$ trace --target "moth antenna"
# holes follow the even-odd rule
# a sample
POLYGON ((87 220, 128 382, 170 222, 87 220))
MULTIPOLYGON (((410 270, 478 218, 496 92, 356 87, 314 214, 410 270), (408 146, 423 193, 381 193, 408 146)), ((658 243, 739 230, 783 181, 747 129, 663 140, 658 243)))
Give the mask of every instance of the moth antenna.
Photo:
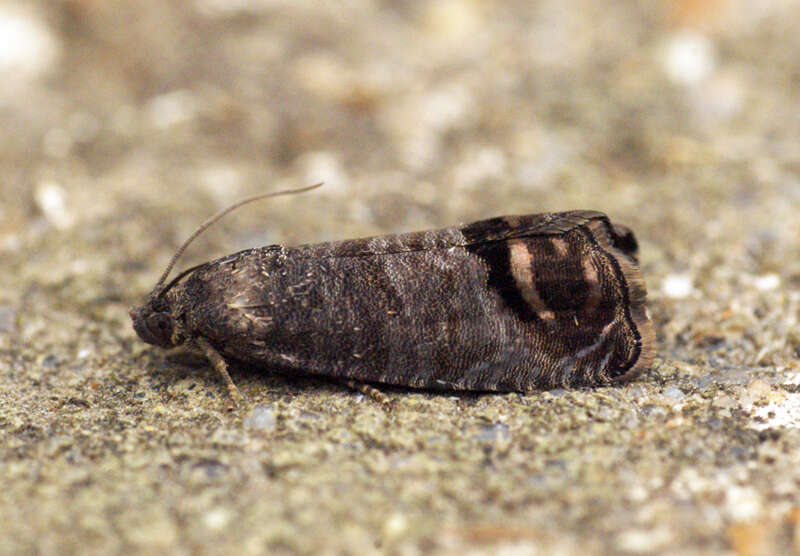
POLYGON ((171 289, 186 276, 191 273, 202 267, 207 265, 209 263, 202 263, 184 270, 171 280, 167 285, 162 288, 158 290, 158 295, 163 295, 171 289))
POLYGON ((240 200, 215 214, 202 223, 184 242, 173 256, 170 261, 166 269, 158 280, 154 289, 159 287, 166 280, 179 258, 190 244, 195 239, 207 229, 227 214, 246 204, 267 198, 285 195, 296 194, 315 189, 323 185, 321 182, 316 184, 299 188, 283 190, 266 194, 262 194, 240 200))

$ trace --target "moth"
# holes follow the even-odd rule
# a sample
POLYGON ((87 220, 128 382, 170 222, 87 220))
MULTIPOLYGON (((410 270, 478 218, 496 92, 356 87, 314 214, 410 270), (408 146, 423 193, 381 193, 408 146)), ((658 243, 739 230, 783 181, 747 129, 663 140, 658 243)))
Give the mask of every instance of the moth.
POLYGON ((311 189, 307 188, 264 195, 239 202, 207 220, 181 247, 144 303, 129 310, 135 331, 144 342, 164 348, 188 344, 198 347, 222 376, 233 399, 241 397, 228 372, 226 362, 236 360, 269 371, 320 375, 343 380, 351 385, 379 383, 425 389, 532 392, 539 389, 601 385, 630 381, 650 365, 654 356, 654 332, 646 307, 646 290, 637 260, 637 241, 631 229, 611 222, 605 214, 588 210, 500 217, 443 229, 289 247, 277 245, 248 249, 186 269, 166 284, 166 278, 189 243, 216 220, 247 201, 311 189))

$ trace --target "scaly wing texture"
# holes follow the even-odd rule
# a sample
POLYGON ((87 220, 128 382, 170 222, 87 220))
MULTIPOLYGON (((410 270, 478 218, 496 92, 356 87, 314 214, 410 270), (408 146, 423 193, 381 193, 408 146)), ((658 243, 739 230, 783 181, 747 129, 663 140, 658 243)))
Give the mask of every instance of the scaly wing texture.
POLYGON ((266 368, 277 367, 325 375, 416 387, 467 390, 529 391, 539 388, 598 384, 633 378, 653 360, 653 330, 645 308, 645 290, 635 258, 635 240, 628 229, 613 226, 601 212, 575 211, 566 213, 502 217, 453 228, 296 247, 255 249, 229 256, 197 271, 183 285, 185 298, 206 299, 201 307, 185 307, 190 329, 207 338, 226 355, 266 368))

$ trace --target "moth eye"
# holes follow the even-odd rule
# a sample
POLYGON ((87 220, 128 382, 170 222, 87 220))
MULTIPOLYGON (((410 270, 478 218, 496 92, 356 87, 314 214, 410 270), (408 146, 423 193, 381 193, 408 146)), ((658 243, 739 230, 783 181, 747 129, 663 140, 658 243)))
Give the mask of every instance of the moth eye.
POLYGON ((164 313, 155 313, 148 318, 148 326, 151 331, 165 335, 171 334, 172 324, 171 317, 164 313))

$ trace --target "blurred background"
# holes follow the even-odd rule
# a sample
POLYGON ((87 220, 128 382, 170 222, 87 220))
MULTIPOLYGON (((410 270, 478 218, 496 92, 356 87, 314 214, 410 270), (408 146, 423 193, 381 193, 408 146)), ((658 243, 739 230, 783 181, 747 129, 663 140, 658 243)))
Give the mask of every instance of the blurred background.
MULTIPOLYGON (((88 406, 118 407, 118 393, 137 384, 148 400, 174 379, 147 366, 153 353, 134 337, 126 307, 145 296, 177 247, 206 216, 244 196, 324 181, 324 188, 304 195, 265 201, 228 217, 196 242, 177 269, 247 247, 276 243, 301 243, 439 227, 499 215, 585 208, 601 210, 636 230, 660 352, 646 389, 674 380, 697 381, 685 390, 717 388, 707 376, 736 377, 743 389, 757 372, 789 377, 800 350, 800 0, 501 0, 381 1, 377 0, 0 0, 0 366, 10 431, 49 430, 48 400, 84 399, 86 383, 100 389, 88 406), (161 386, 146 388, 154 375, 161 386)), ((725 486, 696 507, 678 511, 686 520, 660 536, 611 538, 666 476, 657 471, 659 482, 643 482, 628 511, 611 498, 582 499, 580 495, 544 520, 577 530, 585 523, 567 508, 595 507, 600 546, 632 552, 668 539, 714 547, 722 524, 762 517, 773 502, 794 499, 798 482, 770 497, 751 485, 730 499, 725 486)), ((765 422, 800 423, 800 398, 791 392, 765 422)), ((581 488, 616 483, 575 474, 567 481, 581 488)), ((60 508, 39 500, 26 508, 31 516, 60 508)), ((539 500, 543 504, 561 490, 539 487, 539 500)), ((601 457, 646 476, 648 468, 601 457)), ((666 494, 666 507, 674 510, 686 501, 666 494)), ((214 391, 216 380, 210 373, 198 389, 214 391)), ((578 548, 598 546, 578 533, 578 548)), ((173 424, 191 435, 193 420, 173 424)), ((720 447, 748 437, 730 433, 720 447)), ((300 391, 314 403, 320 391, 300 391)), ((33 530, 51 531, 52 520, 33 530)))

